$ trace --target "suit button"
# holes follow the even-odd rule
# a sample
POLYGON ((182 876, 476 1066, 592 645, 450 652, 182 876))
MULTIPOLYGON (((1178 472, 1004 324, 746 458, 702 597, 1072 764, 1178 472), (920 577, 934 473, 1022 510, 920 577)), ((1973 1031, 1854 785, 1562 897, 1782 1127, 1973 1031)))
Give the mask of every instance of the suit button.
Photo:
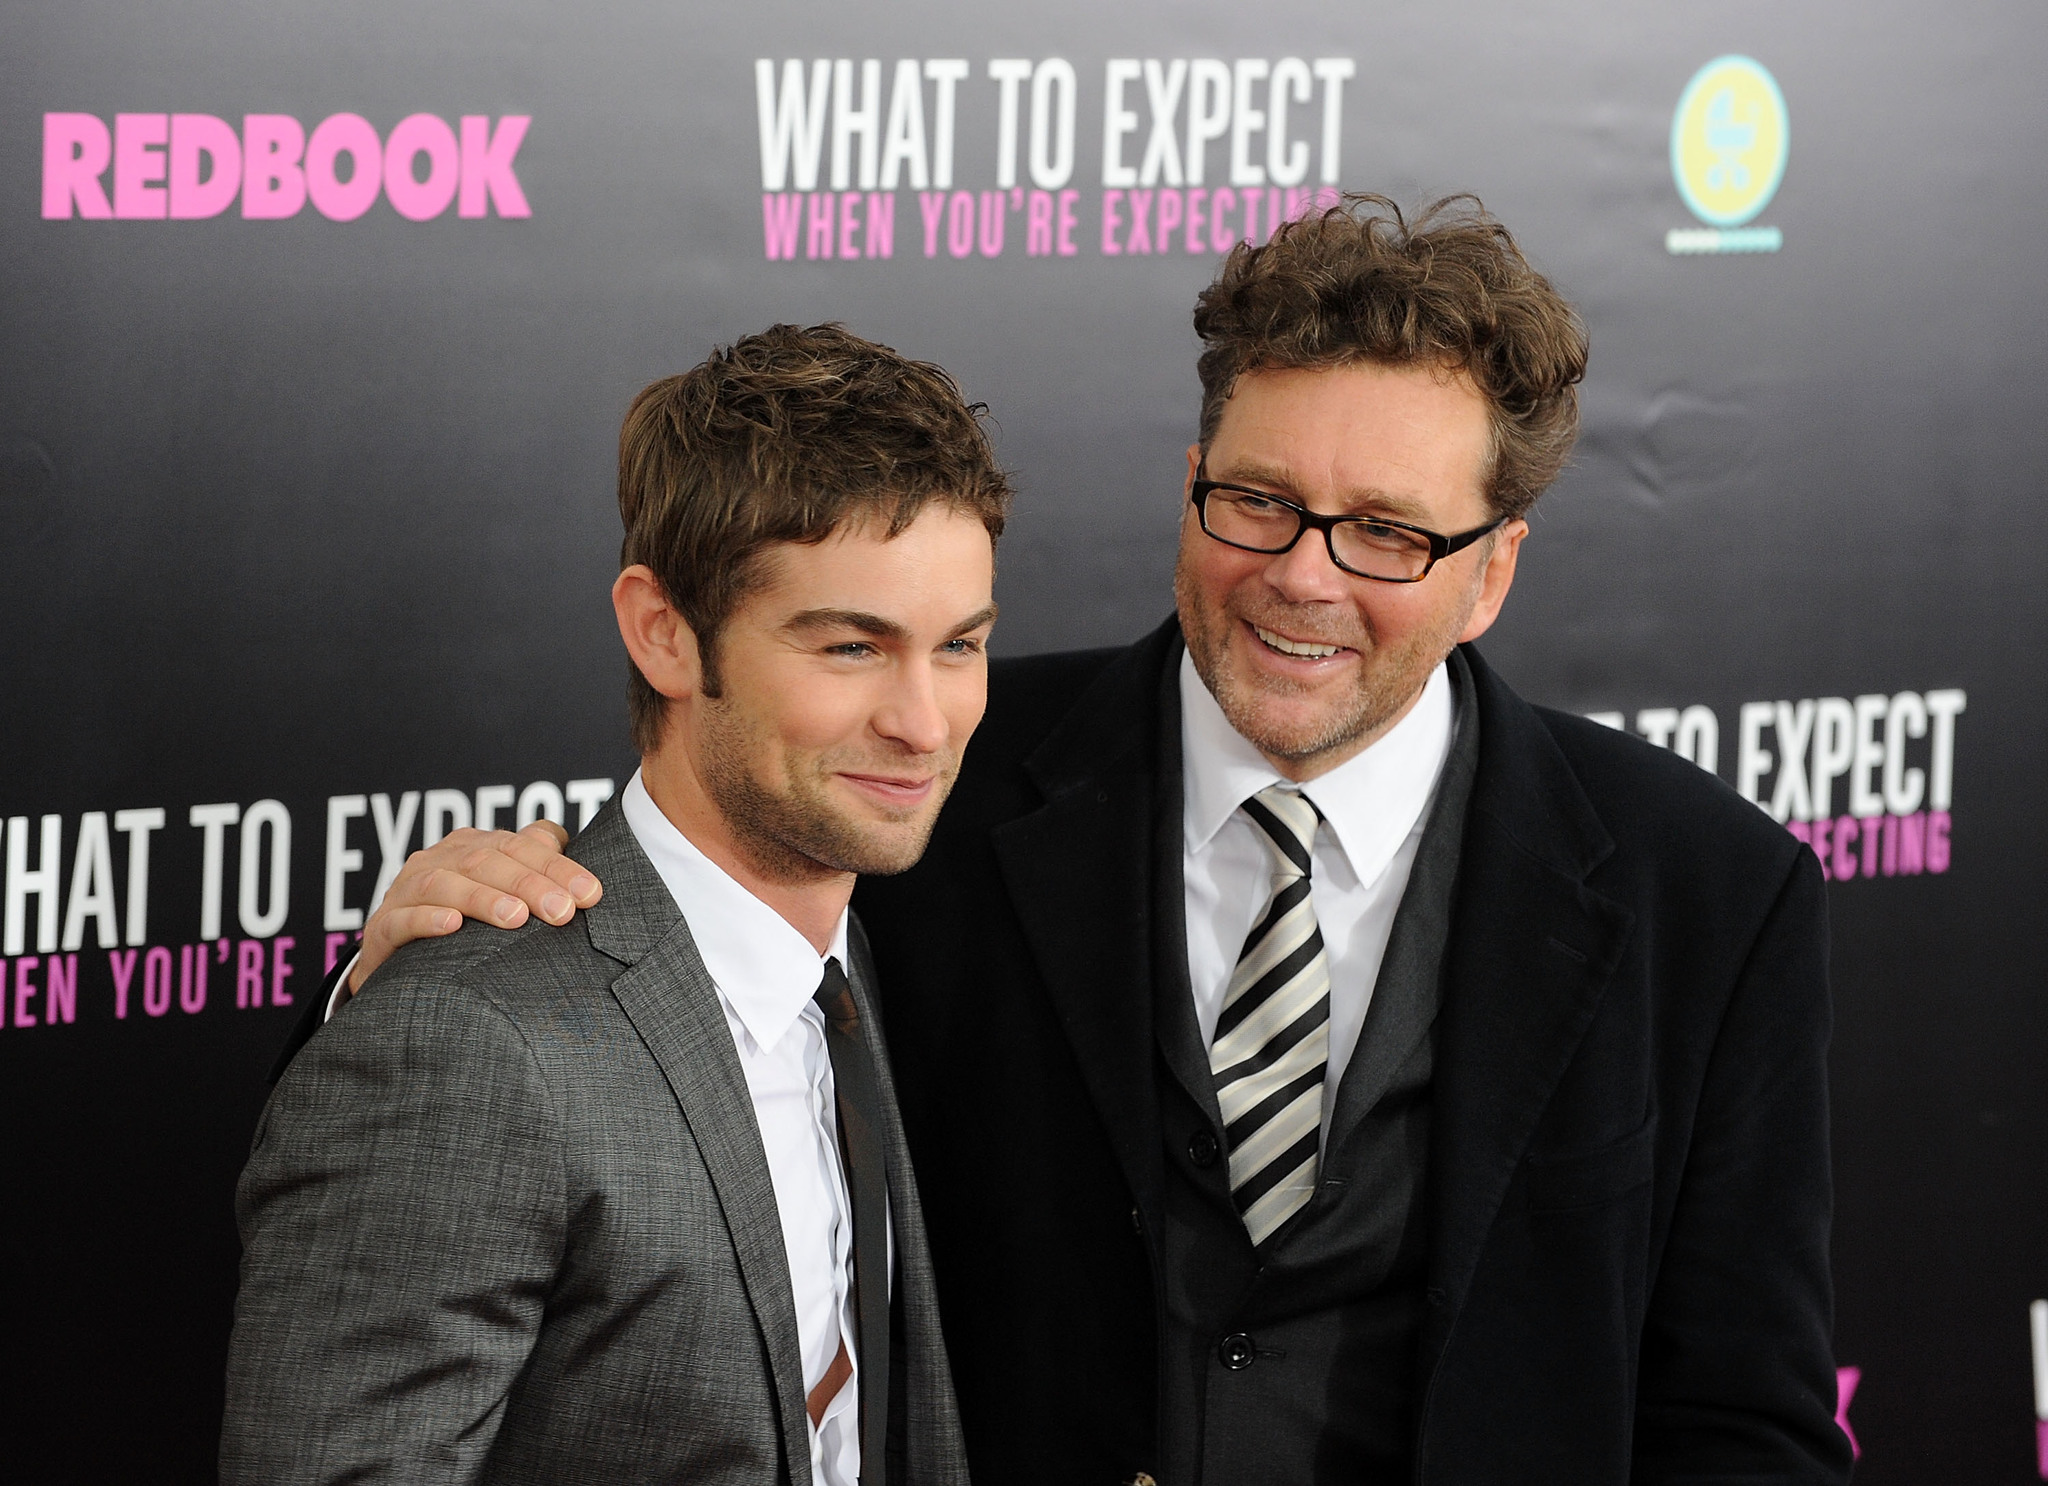
POLYGON ((1207 1169, 1215 1164, 1220 1154, 1219 1143, 1211 1132, 1205 1129, 1199 1131, 1189 1139, 1187 1150, 1190 1160, 1199 1168, 1207 1169))
POLYGON ((1256 1354, 1253 1340, 1247 1335, 1240 1333, 1226 1336, 1219 1345, 1218 1358, 1226 1368, 1232 1370, 1244 1370, 1253 1364, 1256 1354))

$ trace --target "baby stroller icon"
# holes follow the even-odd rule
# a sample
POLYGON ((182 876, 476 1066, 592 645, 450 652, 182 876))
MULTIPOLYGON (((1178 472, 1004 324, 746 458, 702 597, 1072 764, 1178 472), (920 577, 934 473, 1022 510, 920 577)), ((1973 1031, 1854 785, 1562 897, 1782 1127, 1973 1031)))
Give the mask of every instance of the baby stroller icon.
POLYGON ((1716 160, 1705 173, 1708 190, 1746 191, 1750 185, 1751 173, 1742 158, 1755 147, 1759 128, 1754 121, 1755 105, 1750 106, 1750 121, 1738 121, 1735 116, 1735 98, 1732 88, 1721 88, 1709 101, 1706 117, 1706 143, 1716 160))

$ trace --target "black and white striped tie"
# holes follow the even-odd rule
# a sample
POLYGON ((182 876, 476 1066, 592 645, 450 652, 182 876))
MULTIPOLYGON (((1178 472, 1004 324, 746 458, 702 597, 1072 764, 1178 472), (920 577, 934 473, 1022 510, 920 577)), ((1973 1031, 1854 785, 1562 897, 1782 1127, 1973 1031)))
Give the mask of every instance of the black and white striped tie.
POLYGON ((1274 860, 1269 903, 1248 935, 1231 978, 1212 1043, 1210 1060, 1226 1133, 1231 1191, 1254 1245, 1261 1245, 1310 1199, 1316 1184, 1322 1095, 1327 1063, 1330 978, 1324 944, 1311 902, 1311 847, 1321 813, 1297 790, 1275 784, 1239 807, 1260 828, 1274 860))

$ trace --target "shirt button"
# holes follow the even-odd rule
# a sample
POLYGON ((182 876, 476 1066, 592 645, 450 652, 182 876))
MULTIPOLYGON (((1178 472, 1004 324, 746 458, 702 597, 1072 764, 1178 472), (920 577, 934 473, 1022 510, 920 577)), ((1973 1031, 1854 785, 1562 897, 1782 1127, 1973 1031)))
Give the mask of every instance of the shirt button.
POLYGON ((1219 1359, 1226 1368, 1234 1371, 1249 1368, 1255 1360, 1256 1352, 1252 1338, 1245 1334, 1237 1333, 1225 1337, 1220 1344, 1218 1351, 1219 1359))
POLYGON ((1219 1158, 1220 1152, 1219 1143, 1211 1132, 1205 1129, 1197 1132, 1190 1138, 1187 1148, 1190 1160, 1199 1168, 1206 1169, 1213 1166, 1219 1158))

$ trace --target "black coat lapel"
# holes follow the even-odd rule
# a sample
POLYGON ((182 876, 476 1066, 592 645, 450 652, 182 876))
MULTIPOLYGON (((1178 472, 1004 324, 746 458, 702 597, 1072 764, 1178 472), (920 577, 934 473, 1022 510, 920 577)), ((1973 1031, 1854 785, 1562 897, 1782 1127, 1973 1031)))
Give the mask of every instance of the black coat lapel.
POLYGON ((1153 1081, 1153 933, 1158 676, 1179 636, 1171 621, 1110 663, 1028 759, 1024 768, 1045 798, 1041 809, 998 826, 990 833, 1012 903, 1122 1168, 1141 1207, 1156 1212, 1161 1178, 1157 1105, 1153 1081))
POLYGON ((1630 911, 1584 886, 1587 875, 1614 847, 1566 760, 1537 715, 1467 648, 1479 704, 1480 752, 1467 821, 1445 975, 1433 1101, 1430 1181, 1433 1192, 1431 1286, 1443 1295, 1424 1337, 1425 1374, 1441 1350, 1509 1184, 1544 1108, 1591 1021, 1633 924, 1630 911))
POLYGON ((1177 637, 1162 659, 1158 681, 1153 838, 1154 871, 1152 941, 1156 972, 1154 1008, 1157 1047, 1167 1066, 1195 1104, 1205 1113, 1220 1141, 1224 1132, 1208 1047, 1201 1033, 1189 972, 1186 923, 1184 771, 1180 685, 1184 647, 1177 637))

